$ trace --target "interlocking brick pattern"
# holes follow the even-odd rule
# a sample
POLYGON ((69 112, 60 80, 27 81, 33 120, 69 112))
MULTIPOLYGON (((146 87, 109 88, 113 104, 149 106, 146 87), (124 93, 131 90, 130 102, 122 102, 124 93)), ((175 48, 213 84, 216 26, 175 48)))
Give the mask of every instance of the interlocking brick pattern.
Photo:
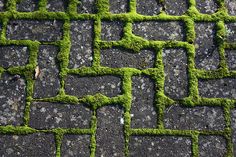
POLYGON ((236 156, 236 113, 235 109, 236 99, 236 33, 235 29, 236 19, 236 4, 234 0, 115 0, 0 0, 0 149, 0 156, 4 157, 19 156, 46 157, 93 156, 109 157, 138 156, 185 157, 236 156))

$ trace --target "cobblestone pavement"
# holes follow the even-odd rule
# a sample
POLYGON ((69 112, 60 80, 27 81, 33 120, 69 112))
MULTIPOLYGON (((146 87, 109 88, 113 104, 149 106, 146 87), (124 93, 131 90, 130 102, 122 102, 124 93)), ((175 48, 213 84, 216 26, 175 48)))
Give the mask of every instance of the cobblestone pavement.
POLYGON ((236 0, 230 0, 60 0, 0 0, 0 149, 0 157, 88 157, 122 157, 126 156, 141 157, 230 157, 236 156, 236 11, 236 0))

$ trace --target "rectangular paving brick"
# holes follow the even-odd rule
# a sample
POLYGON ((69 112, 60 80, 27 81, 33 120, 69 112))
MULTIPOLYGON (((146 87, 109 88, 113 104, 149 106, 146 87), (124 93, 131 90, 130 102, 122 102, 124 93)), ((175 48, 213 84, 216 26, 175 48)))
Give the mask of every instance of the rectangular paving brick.
POLYGON ((223 108, 217 107, 205 107, 207 106, 199 107, 199 106, 191 108, 187 107, 182 107, 178 105, 173 105, 171 106, 166 108, 164 112, 164 124, 165 128, 169 129, 188 130, 223 130, 225 127, 225 121, 224 117, 223 108))
POLYGON ((217 10, 217 0, 196 0, 196 7, 200 13, 207 14, 212 14, 216 12, 217 10))
POLYGON ((5 10, 5 3, 4 5, 5 1, 6 0, 0 0, 0 12, 6 11, 5 10))
POLYGON ((38 2, 40 1, 36 0, 23 0, 19 1, 16 2, 18 2, 16 6, 17 7, 17 11, 22 12, 32 12, 38 10, 38 2))
POLYGON ((137 2, 136 8, 136 12, 143 15, 155 15, 159 14, 162 9, 162 5, 155 0, 139 0, 135 1, 137 2))
POLYGON ((97 110, 97 126, 96 139, 97 143, 96 156, 100 156, 109 157, 113 156, 114 157, 124 157, 124 145, 125 141, 124 138, 124 134, 123 123, 121 123, 121 122, 123 118, 123 108, 120 107, 116 105, 111 105, 113 106, 105 106, 97 110))
POLYGON ((129 147, 130 157, 144 156, 147 157, 151 156, 170 157, 188 157, 192 156, 191 147, 191 139, 187 137, 183 137, 177 136, 178 137, 170 136, 131 136, 130 139, 129 147))
POLYGON ((162 41, 171 40, 183 41, 185 37, 184 30, 184 23, 180 21, 164 21, 166 22, 160 21, 144 21, 142 22, 137 22, 133 23, 133 32, 135 35, 143 37, 144 39, 151 40, 158 40, 162 41))
POLYGON ((157 115, 155 105, 154 103, 155 99, 155 86, 154 81, 150 78, 146 76, 133 76, 132 79, 132 94, 131 115, 131 127, 134 128, 156 128, 157 122, 157 115))
POLYGON ((105 95, 109 97, 117 96, 117 95, 121 94, 121 80, 119 77, 115 76, 108 75, 100 76, 93 76, 81 77, 77 75, 68 75, 68 76, 65 81, 65 90, 67 94, 72 95, 79 97, 82 97, 88 95, 94 95, 98 93, 105 95))
POLYGON ((56 155, 56 147, 54 136, 53 134, 37 133, 33 133, 35 134, 23 135, 0 135, 0 153, 2 157, 52 157, 56 155))
POLYGON ((190 0, 165 0, 164 3, 165 8, 165 12, 169 15, 182 15, 187 11, 188 7, 188 1, 190 0))
POLYGON ((218 68, 219 62, 219 53, 217 48, 215 44, 216 31, 215 30, 215 23, 205 23, 201 22, 199 23, 195 23, 195 30, 196 34, 195 43, 195 64, 196 68, 198 68, 206 70, 213 70, 218 68))
POLYGON ((96 13, 97 12, 96 5, 96 0, 80 0, 80 2, 77 7, 77 12, 81 14, 85 13, 90 14, 96 13))
POLYGON ((225 50, 226 61, 228 66, 229 70, 236 70, 236 50, 225 50))
POLYGON ((232 16, 235 16, 236 14, 236 1, 234 0, 225 0, 225 5, 228 11, 228 14, 232 16))
POLYGON ((124 23, 120 21, 102 21, 101 26, 102 24, 101 33, 101 39, 107 41, 116 41, 121 40, 121 39, 123 35, 123 31, 124 23))
POLYGON ((134 52, 131 50, 122 49, 115 48, 113 49, 105 49, 101 50, 101 65, 113 68, 120 68, 127 67, 141 69, 154 68, 155 58, 155 54, 153 51, 149 50, 142 50, 138 53, 134 52))
POLYGON ((127 0, 109 0, 109 8, 111 13, 116 14, 124 13, 128 12, 128 4, 129 4, 127 0))
POLYGON ((29 56, 29 52, 27 47, 25 46, 0 46, 0 66, 4 68, 7 68, 15 66, 23 66, 27 64, 28 62, 29 56))
POLYGON ((188 85, 187 66, 187 55, 185 50, 183 49, 165 49, 162 54, 164 67, 165 77, 164 90, 165 94, 171 98, 175 99, 179 99, 187 96, 188 94, 188 85))
POLYGON ((25 106, 26 88, 26 83, 22 76, 16 75, 10 75, 6 73, 2 73, 0 79, 0 125, 22 125, 23 123, 23 119, 25 106))
POLYGON ((38 78, 36 78, 34 85, 34 96, 35 98, 39 98, 52 97, 57 95, 59 91, 60 87, 59 72, 59 68, 57 62, 57 58, 56 60, 59 50, 59 48, 55 46, 49 45, 42 45, 41 47, 40 45, 38 56, 38 66, 40 70, 40 72, 38 78))
POLYGON ((34 102, 31 104, 30 113, 30 121, 29 125, 34 128, 41 129, 45 129, 56 128, 60 127, 61 128, 89 128, 90 126, 90 122, 92 114, 92 113, 85 105, 81 104, 74 105, 68 104, 57 103, 39 102, 34 102))
POLYGON ((48 11, 53 12, 62 12, 66 10, 68 3, 67 5, 68 1, 66 0, 48 0, 47 6, 46 7, 48 11))
POLYGON ((236 108, 232 109, 230 115, 231 113, 231 123, 232 135, 233 149, 233 153, 235 157, 236 155, 236 109, 234 109, 236 108))
POLYGON ((78 156, 85 157, 90 157, 90 136, 88 135, 64 135, 62 142, 61 152, 61 156, 64 157, 74 157, 78 156))
POLYGON ((236 99, 236 79, 234 78, 224 78, 220 79, 214 79, 206 80, 200 79, 198 83, 199 83, 198 85, 199 95, 203 97, 212 98, 227 98, 236 99))
POLYGON ((71 38, 71 48, 70 53, 69 68, 78 68, 84 66, 91 66, 93 58, 92 59, 93 51, 93 21, 72 21, 71 24, 71 28, 70 32, 71 38))
POLYGON ((10 20, 7 26, 7 34, 6 32, 7 39, 20 40, 29 40, 48 41, 56 41, 61 39, 62 35, 62 28, 63 24, 61 21, 51 20, 40 20, 42 21, 34 20, 10 20))
POLYGON ((226 41, 229 42, 236 42, 236 30, 235 32, 236 26, 236 22, 233 22, 229 23, 225 23, 226 35, 226 41))

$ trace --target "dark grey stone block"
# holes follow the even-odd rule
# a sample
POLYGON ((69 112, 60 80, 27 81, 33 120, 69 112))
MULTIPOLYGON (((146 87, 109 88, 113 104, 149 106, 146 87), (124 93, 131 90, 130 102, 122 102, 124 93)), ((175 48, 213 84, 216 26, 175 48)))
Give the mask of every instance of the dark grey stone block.
POLYGON ((163 52, 163 59, 165 76, 164 91, 166 95, 174 99, 179 99, 185 97, 187 97, 188 93, 188 85, 187 66, 187 55, 185 50, 183 49, 165 49, 163 52))
POLYGON ((81 14, 85 13, 92 14, 97 12, 96 7, 96 0, 80 0, 80 4, 79 2, 77 9, 77 12, 81 14))
POLYGON ((0 46, 0 66, 4 68, 7 68, 15 66, 23 66, 27 64, 28 62, 29 56, 29 52, 27 47, 25 46, 0 46))
POLYGON ((33 102, 31 106, 30 118, 30 122, 29 125, 34 128, 41 129, 45 129, 56 128, 60 127, 61 128, 89 128, 90 126, 90 122, 92 114, 92 112, 82 104, 73 105, 67 104, 56 103, 38 102, 33 102))
POLYGON ((225 52, 227 64, 228 64, 228 68, 231 70, 236 70, 236 50, 226 50, 225 52))
POLYGON ((6 32, 7 39, 18 40, 29 40, 48 41, 56 41, 61 39, 62 33, 62 29, 63 23, 60 21, 44 20, 40 21, 32 20, 11 20, 8 25, 7 28, 7 34, 6 32))
POLYGON ((235 32, 236 28, 236 23, 225 23, 226 35, 226 41, 229 42, 235 42, 236 40, 236 30, 235 32))
POLYGON ((216 0, 196 0, 196 6, 199 12, 205 14, 211 14, 216 12, 217 10, 217 5, 216 0))
POLYGON ((71 24, 71 28, 70 32, 71 38, 70 60, 69 61, 69 68, 78 68, 82 66, 91 66, 93 58, 92 59, 93 47, 93 21, 72 21, 71 24))
POLYGON ((39 0, 22 0, 18 2, 16 6, 17 6, 17 11, 22 12, 31 12, 36 11, 38 10, 38 6, 39 0))
POLYGON ((188 0, 165 0, 165 12, 170 15, 182 15, 187 11, 188 7, 188 0))
POLYGON ((217 157, 222 157, 226 156, 226 141, 224 137, 218 136, 199 136, 199 157, 217 157))
POLYGON ((236 14, 236 1, 234 0, 225 0, 225 5, 228 10, 228 14, 232 16, 235 16, 236 14))
POLYGON ((90 136, 88 135, 64 135, 63 142, 62 140, 61 155, 63 157, 79 157, 77 156, 86 157, 90 157, 90 148, 89 150, 90 142, 90 136))
POLYGON ((137 10, 136 9, 137 13, 144 15, 155 15, 159 14, 162 8, 162 5, 155 0, 137 0, 137 6, 136 4, 137 10))
POLYGON ((216 33, 215 28, 215 24, 213 23, 195 23, 196 38, 195 41, 195 49, 196 53, 195 58, 195 62, 196 68, 198 68, 206 70, 214 70, 218 68, 219 62, 219 53, 214 40, 216 33))
POLYGON ((141 69, 153 68, 154 67, 155 59, 155 54, 153 51, 149 50, 142 50, 138 53, 131 50, 124 49, 120 48, 113 48, 111 49, 105 49, 101 50, 101 65, 103 66, 107 66, 113 68, 120 68, 127 67, 141 69))
POLYGON ((109 97, 117 96, 117 95, 121 93, 121 80, 119 77, 108 75, 101 76, 81 77, 77 75, 68 75, 68 76, 65 81, 65 90, 67 94, 73 95, 78 97, 82 97, 88 95, 93 95, 99 93, 100 93, 109 97))
POLYGON ((123 35, 123 29, 124 25, 123 22, 119 21, 102 21, 101 39, 103 40, 110 41, 116 41, 121 39, 123 35))
POLYGON ((192 156, 191 147, 191 139, 187 137, 183 137, 165 136, 131 136, 129 145, 130 157, 138 157, 145 156, 152 157, 156 156, 167 157, 188 157, 192 156))
POLYGON ((67 5, 68 1, 66 0, 48 0, 47 6, 46 7, 48 11, 53 12, 64 12, 66 10, 68 3, 67 5))
POLYGON ((171 106, 166 108, 164 112, 164 124, 165 128, 169 129, 188 130, 223 130, 225 127, 225 122, 223 109, 219 107, 205 107, 207 106, 199 107, 199 106, 191 108, 187 107, 182 107, 178 105, 173 105, 171 106))
POLYGON ((231 110, 231 123, 232 135, 233 149, 233 153, 235 157, 236 155, 236 109, 235 108, 231 110))
POLYGON ((234 78, 223 78, 221 79, 202 80, 199 80, 199 85, 198 87, 199 91, 199 95, 203 97, 212 98, 227 98, 236 99, 236 79, 234 78))
POLYGON ((0 0, 0 12, 6 11, 5 10, 5 8, 6 0, 0 0))
POLYGON ((23 135, 0 135, 0 153, 2 157, 48 157, 52 157, 56 155, 55 141, 54 138, 53 134, 37 133, 33 133, 35 134, 23 135))
POLYGON ((146 76, 133 76, 132 79, 132 95, 131 114, 131 127, 134 128, 156 128, 157 126, 157 115, 155 106, 154 102, 155 96, 155 85, 153 80, 146 76))
POLYGON ((109 0, 109 8, 111 13, 116 14, 124 13, 128 12, 128 4, 129 4, 127 0, 109 0))
POLYGON ((125 145, 124 135, 123 122, 122 124, 123 118, 123 109, 118 106, 114 105, 110 106, 105 106, 97 110, 97 126, 96 139, 97 143, 96 156, 111 157, 111 156, 116 157, 124 157, 124 143, 125 145))
POLYGON ((40 71, 40 73, 38 77, 35 81, 34 86, 34 97, 37 98, 52 97, 57 95, 59 91, 60 87, 59 73, 59 69, 56 58, 59 51, 59 48, 55 46, 49 45, 41 45, 39 49, 38 60, 38 64, 40 71))
POLYGON ((26 89, 26 85, 25 81, 21 76, 17 75, 10 75, 6 73, 3 73, 0 78, 0 125, 21 125, 23 124, 23 120, 25 105, 26 89))
POLYGON ((133 25, 133 33, 136 35, 143 37, 144 39, 151 40, 180 40, 180 41, 184 40, 185 36, 183 29, 184 29, 184 24, 183 22, 169 21, 161 22, 163 21, 144 21, 142 22, 135 22, 133 25))

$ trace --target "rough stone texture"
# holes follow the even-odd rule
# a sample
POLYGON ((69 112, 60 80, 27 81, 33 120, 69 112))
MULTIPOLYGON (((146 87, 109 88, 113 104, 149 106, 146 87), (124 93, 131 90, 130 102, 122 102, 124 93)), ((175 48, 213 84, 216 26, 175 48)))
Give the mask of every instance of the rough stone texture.
POLYGON ((62 140, 61 155, 63 157, 75 157, 79 156, 84 157, 89 157, 90 155, 90 148, 89 150, 90 142, 90 136, 88 135, 64 135, 63 142, 62 140))
POLYGON ((191 147, 191 139, 186 137, 182 137, 164 136, 131 136, 129 145, 130 151, 130 157, 148 156, 152 157, 156 156, 165 157, 190 157, 192 156, 191 147))
POLYGON ((225 126, 225 123, 223 109, 219 107, 209 107, 205 106, 201 107, 199 106, 191 108, 187 107, 182 107, 178 105, 173 105, 171 106, 166 108, 164 112, 164 124, 165 128, 170 129, 192 130, 223 130, 225 126))
POLYGON ((29 53, 28 48, 25 46, 0 46, 0 66, 4 68, 8 68, 14 66, 23 66, 27 64, 28 63, 29 53))
POLYGON ((0 0, 0 12, 6 11, 5 10, 5 0, 0 0))
POLYGON ((109 8, 111 13, 116 14, 124 13, 128 12, 128 1, 126 0, 109 0, 109 6, 110 6, 109 8))
POLYGON ((234 0, 225 0, 225 5, 228 10, 228 14, 234 16, 236 15, 236 1, 234 0))
POLYGON ((144 15, 155 15, 159 14, 162 8, 162 5, 155 0, 137 0, 137 7, 136 5, 137 9, 137 13, 144 15))
POLYGON ((216 157, 222 157, 226 156, 226 141, 224 137, 218 136, 199 136, 199 157, 216 157))
POLYGON ((82 66, 91 66, 92 64, 92 56, 93 36, 93 21, 72 21, 71 24, 71 29, 70 33, 71 37, 71 48, 70 53, 69 68, 78 68, 82 66))
POLYGON ((40 73, 38 77, 35 81, 34 86, 34 97, 37 98, 51 97, 56 96, 58 92, 60 87, 59 74, 58 64, 56 64, 56 58, 59 51, 59 48, 55 46, 49 45, 42 45, 44 46, 40 46, 39 50, 38 59, 38 64, 40 71, 40 73))
POLYGON ((53 134, 37 133, 33 133, 35 134, 23 135, 0 135, 0 151, 1 157, 50 157, 55 156, 56 149, 55 146, 55 142, 53 134))
POLYGON ((229 42, 235 42, 236 40, 236 30, 235 32, 236 28, 236 23, 225 23, 226 35, 226 41, 229 42))
POLYGON ((39 0, 22 0, 18 2, 16 6, 17 6, 17 11, 22 12, 31 12, 36 11, 38 10, 38 6, 39 0))
POLYGON ((211 14, 216 12, 217 10, 217 5, 216 0, 196 0, 196 6, 199 12, 205 14, 211 14))
POLYGON ((89 128, 90 124, 90 120, 92 115, 92 112, 85 106, 81 104, 74 105, 57 103, 37 102, 33 102, 31 106, 30 119, 30 123, 29 125, 34 128, 41 129, 58 128, 56 127, 65 128, 89 128))
POLYGON ((6 32, 7 39, 20 40, 25 39, 43 41, 55 41, 60 39, 62 35, 62 27, 63 23, 61 21, 51 20, 44 20, 40 21, 32 20, 11 20, 8 25, 7 28, 7 34, 6 32))
POLYGON ((188 7, 188 0, 165 0, 165 12, 170 15, 182 15, 187 11, 188 7))
POLYGON ((164 68, 165 76, 164 91, 166 95, 174 99, 179 99, 187 96, 188 94, 188 86, 187 67, 187 60, 186 51, 183 49, 165 49, 162 56, 163 58, 164 68))
POLYGON ((154 105, 155 93, 155 88, 154 81, 149 78, 150 77, 144 76, 133 76, 132 79, 132 95, 131 114, 131 127, 134 128, 156 128, 157 122, 157 118, 156 109, 154 105))
POLYGON ((235 157, 236 155, 236 109, 235 108, 231 110, 231 123, 232 135, 233 149, 234 153, 233 153, 235 157))
POLYGON ((102 21, 101 39, 103 40, 110 41, 116 41, 121 39, 123 35, 123 29, 124 25, 123 22, 119 21, 102 21))
POLYGON ((23 120, 25 104, 25 98, 26 94, 25 91, 26 84, 24 80, 21 76, 17 75, 10 75, 6 73, 3 73, 0 78, 0 125, 21 125, 23 124, 23 120))
POLYGON ((134 52, 131 50, 129 50, 121 48, 114 48, 110 49, 105 49, 101 50, 101 65, 103 66, 107 66, 113 68, 118 68, 127 67, 141 69, 153 68, 154 67, 155 59, 155 54, 153 51, 149 50, 142 50, 138 53, 134 52))
POLYGON ((184 26, 183 22, 170 21, 166 22, 156 21, 146 21, 142 22, 137 22, 133 23, 133 32, 134 34, 142 37, 148 40, 184 40, 184 35, 185 37, 183 30, 184 26))
POLYGON ((105 106, 97 110, 97 130, 96 135, 97 147, 96 156, 109 157, 124 157, 124 143, 125 143, 124 139, 124 135, 123 122, 122 124, 123 118, 123 109, 116 105, 111 105, 113 106, 105 106))
POLYGON ((90 13, 88 14, 96 13, 97 11, 95 5, 96 7, 96 0, 80 0, 80 4, 78 4, 77 11, 79 13, 83 13, 81 14, 86 13, 90 13))
POLYGON ((60 12, 61 11, 62 12, 66 10, 67 6, 67 0, 48 0, 47 6, 46 7, 48 11, 53 12, 60 12))
POLYGON ((224 79, 220 79, 202 80, 200 78, 199 83, 199 92, 200 96, 204 97, 213 98, 231 98, 236 99, 236 79, 234 78, 222 78, 224 79))
POLYGON ((225 52, 227 64, 228 64, 228 68, 231 70, 236 70, 236 50, 226 50, 225 52))
POLYGON ((195 45, 195 51, 196 53, 195 58, 195 62, 196 68, 198 68, 206 70, 213 70, 218 68, 219 62, 219 53, 214 41, 215 35, 216 35, 215 28, 215 24, 213 23, 195 23, 195 30, 196 34, 195 45))

